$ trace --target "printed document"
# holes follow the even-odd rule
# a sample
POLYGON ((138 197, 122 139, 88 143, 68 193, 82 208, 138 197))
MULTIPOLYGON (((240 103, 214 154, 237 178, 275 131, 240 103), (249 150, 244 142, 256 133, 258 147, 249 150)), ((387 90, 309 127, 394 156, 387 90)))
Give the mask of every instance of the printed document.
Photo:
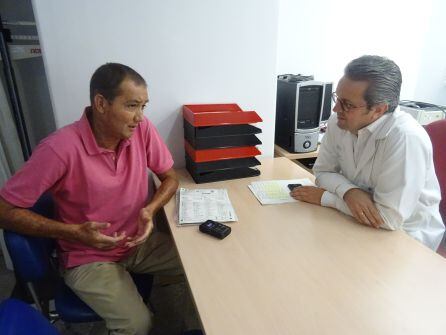
POLYGON ((306 178, 304 179, 279 180, 259 181, 253 182, 248 185, 249 188, 259 201, 262 205, 288 203, 298 201, 289 196, 290 190, 287 184, 300 184, 304 186, 315 186, 309 179, 306 178))
POLYGON ((179 225, 202 223, 209 219, 220 222, 224 222, 237 221, 238 219, 232 206, 226 189, 190 189, 180 188, 178 193, 179 209, 179 225))

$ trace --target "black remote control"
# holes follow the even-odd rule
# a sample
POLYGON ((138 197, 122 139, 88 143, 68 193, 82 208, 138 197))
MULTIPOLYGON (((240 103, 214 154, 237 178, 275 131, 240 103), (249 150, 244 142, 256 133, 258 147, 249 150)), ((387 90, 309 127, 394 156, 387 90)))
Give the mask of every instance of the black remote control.
POLYGON ((290 189, 291 192, 294 188, 302 186, 302 184, 288 184, 288 188, 290 189))
POLYGON ((231 231, 230 227, 215 221, 211 220, 207 220, 207 221, 201 224, 200 223, 199 230, 202 232, 218 238, 220 239, 224 239, 227 235, 229 235, 231 231))

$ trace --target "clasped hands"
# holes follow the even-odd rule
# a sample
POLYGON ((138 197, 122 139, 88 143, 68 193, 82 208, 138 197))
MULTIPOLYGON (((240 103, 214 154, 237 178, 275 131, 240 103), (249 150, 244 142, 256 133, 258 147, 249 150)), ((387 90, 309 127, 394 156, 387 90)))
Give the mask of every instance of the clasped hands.
POLYGON ((137 231, 134 236, 126 236, 126 232, 122 232, 120 233, 116 232, 111 236, 103 234, 102 231, 110 227, 110 223, 102 222, 90 221, 77 225, 73 225, 76 230, 76 239, 87 245, 98 249, 109 250, 123 244, 127 247, 131 248, 141 244, 146 241, 153 229, 153 213, 146 208, 142 208, 139 214, 137 225, 138 225, 137 231))
MULTIPOLYGON (((384 223, 380 214, 373 201, 372 195, 358 188, 352 188, 344 194, 344 200, 351 212, 353 216, 359 223, 377 228, 378 228, 384 223)), ((290 194, 294 199, 318 205, 321 205, 321 199, 325 190, 321 188, 313 186, 301 186, 293 189, 290 194)))

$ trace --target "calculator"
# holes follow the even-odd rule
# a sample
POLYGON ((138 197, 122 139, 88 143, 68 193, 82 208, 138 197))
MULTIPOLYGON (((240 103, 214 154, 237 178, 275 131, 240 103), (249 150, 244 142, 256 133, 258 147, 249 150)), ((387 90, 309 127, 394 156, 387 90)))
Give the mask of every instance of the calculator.
POLYGON ((302 186, 302 184, 289 184, 287 185, 291 192, 294 188, 302 186))
POLYGON ((207 220, 207 221, 201 224, 200 223, 199 230, 202 232, 210 235, 220 239, 223 239, 230 234, 231 230, 231 228, 230 227, 215 221, 211 220, 207 220))

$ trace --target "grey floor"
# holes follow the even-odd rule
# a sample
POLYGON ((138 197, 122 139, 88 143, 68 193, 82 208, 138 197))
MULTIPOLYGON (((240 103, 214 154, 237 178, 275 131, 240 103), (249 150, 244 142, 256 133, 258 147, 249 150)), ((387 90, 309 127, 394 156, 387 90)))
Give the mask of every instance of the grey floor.
MULTIPOLYGON (((161 282, 155 278, 150 301, 155 311, 154 327, 149 335, 180 335, 184 330, 199 328, 199 322, 192 305, 185 307, 183 296, 189 294, 186 282, 180 282, 169 284, 161 282)), ((68 328, 60 321, 55 324, 62 335, 76 335, 97 334, 104 333, 106 327, 101 323, 73 324, 68 328)), ((0 252, 0 301, 9 297, 15 284, 14 276, 12 271, 6 269, 3 258, 0 252)))

